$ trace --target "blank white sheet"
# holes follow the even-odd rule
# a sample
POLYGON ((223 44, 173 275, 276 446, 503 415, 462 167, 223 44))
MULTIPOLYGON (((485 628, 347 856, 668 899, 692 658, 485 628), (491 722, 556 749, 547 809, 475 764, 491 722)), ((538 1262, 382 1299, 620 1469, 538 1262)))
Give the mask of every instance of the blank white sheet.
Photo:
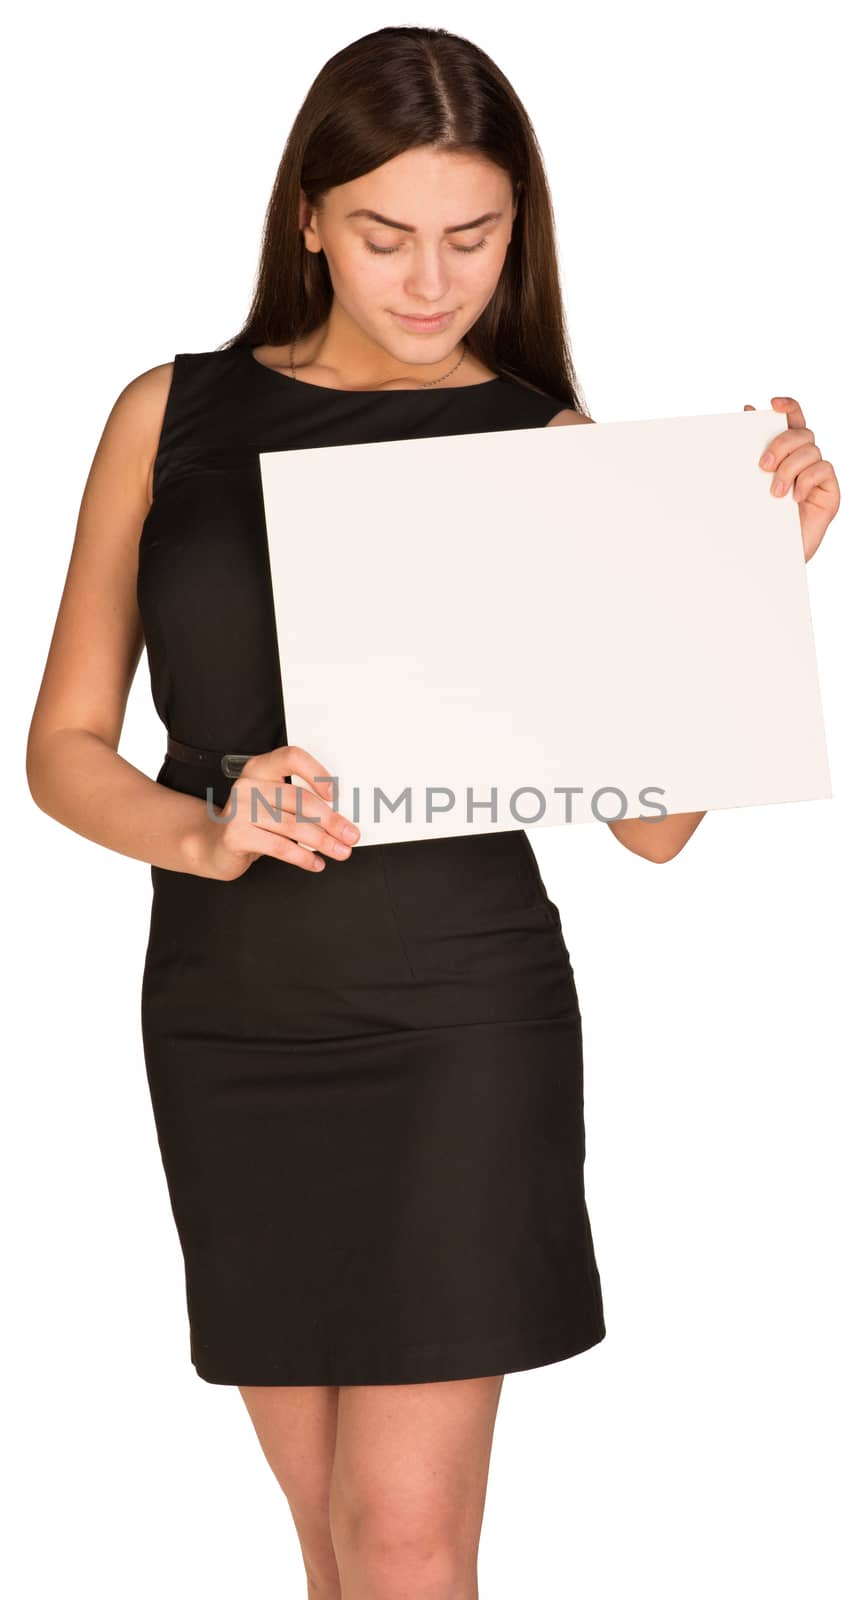
MULTIPOLYGON (((363 829, 360 845, 510 828, 643 816, 826 798, 831 790, 798 510, 790 495, 774 498, 758 459, 779 428, 779 414, 766 411, 498 431, 261 453, 260 464, 288 741, 311 751, 339 780, 335 804, 363 829)), ((312 791, 303 814, 318 815, 312 791)))

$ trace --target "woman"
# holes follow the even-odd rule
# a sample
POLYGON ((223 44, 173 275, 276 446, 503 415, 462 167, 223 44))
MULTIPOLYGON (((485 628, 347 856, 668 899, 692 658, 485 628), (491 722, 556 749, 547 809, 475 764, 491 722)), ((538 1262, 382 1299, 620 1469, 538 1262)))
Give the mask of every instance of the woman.
MULTIPOLYGON (((143 1040, 156 1127, 185 1265, 192 1359, 203 1380, 238 1387, 297 1526, 310 1593, 320 1599, 472 1597, 495 1416, 504 1373, 570 1358, 604 1339, 603 1303, 584 1191, 580 1010, 560 923, 523 830, 351 850, 359 834, 329 803, 322 762, 302 744, 303 706, 282 706, 258 459, 259 451, 589 422, 566 351, 550 198, 531 125, 511 86, 481 50, 442 29, 379 29, 327 61, 296 117, 272 192, 254 301, 242 332, 216 351, 181 355, 131 381, 112 409, 87 482, 68 577, 30 734, 27 775, 38 805, 81 834, 152 866, 153 908, 142 993, 143 1040), (156 703, 170 740, 155 782, 117 755, 126 698, 144 644, 156 703), (298 822, 288 777, 296 773, 315 789, 321 823, 298 822)), ((839 505, 837 484, 795 402, 775 400, 788 419, 765 464, 799 502, 807 558, 839 505)), ((627 849, 657 863, 676 855, 701 821, 701 813, 607 824, 627 849)), ((321 515, 298 571, 297 604, 321 607, 340 574, 327 560, 327 455, 322 456, 321 515)), ((391 506, 383 488, 382 515, 400 516, 411 541, 411 506, 391 506)))

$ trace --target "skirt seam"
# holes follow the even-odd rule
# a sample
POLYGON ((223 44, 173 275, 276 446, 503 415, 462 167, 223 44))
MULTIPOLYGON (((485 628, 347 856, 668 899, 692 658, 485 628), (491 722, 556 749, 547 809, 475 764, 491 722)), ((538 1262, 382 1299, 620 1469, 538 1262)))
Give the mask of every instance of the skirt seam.
MULTIPOLYGON (((270 1381, 274 1384, 349 1384, 452 1381, 457 1375, 447 1371, 416 1378, 400 1376, 416 1359, 421 1367, 446 1366, 450 1357, 459 1366, 460 1356, 470 1366, 482 1365, 487 1373, 464 1373, 465 1377, 491 1375, 496 1371, 519 1371, 554 1363, 585 1352, 603 1341, 607 1331, 603 1314, 592 1317, 581 1332, 566 1336, 571 1318, 543 1330, 499 1337, 427 1342, 401 1346, 397 1356, 382 1356, 380 1351, 370 1358, 367 1371, 378 1376, 341 1378, 333 1375, 347 1365, 344 1359, 322 1350, 317 1358, 321 1375, 313 1379, 298 1378, 297 1372, 270 1366, 270 1381), (388 1370, 394 1375, 384 1378, 379 1375, 388 1370)), ((253 1385, 263 1381, 259 1377, 209 1377, 206 1359, 193 1353, 192 1360, 198 1374, 206 1382, 253 1385)), ((354 1372, 363 1370, 365 1358, 359 1355, 354 1364, 354 1372)), ((261 1372, 261 1363, 250 1362, 249 1366, 261 1372)), ((236 1365, 239 1370, 246 1364, 240 1359, 236 1365)))

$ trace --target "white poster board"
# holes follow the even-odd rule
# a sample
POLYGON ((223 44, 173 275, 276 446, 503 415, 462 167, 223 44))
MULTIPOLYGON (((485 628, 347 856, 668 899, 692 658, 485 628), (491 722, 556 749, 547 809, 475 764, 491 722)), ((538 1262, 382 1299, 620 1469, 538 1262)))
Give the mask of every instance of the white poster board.
MULTIPOLYGON (((512 828, 551 825, 826 798, 831 791, 798 510, 790 495, 775 498, 758 460, 782 423, 777 413, 766 411, 498 431, 261 453, 260 462, 288 741, 311 751, 339 781, 334 804, 362 828, 360 845, 512 828)), ((317 815, 312 792, 303 813, 317 815)))

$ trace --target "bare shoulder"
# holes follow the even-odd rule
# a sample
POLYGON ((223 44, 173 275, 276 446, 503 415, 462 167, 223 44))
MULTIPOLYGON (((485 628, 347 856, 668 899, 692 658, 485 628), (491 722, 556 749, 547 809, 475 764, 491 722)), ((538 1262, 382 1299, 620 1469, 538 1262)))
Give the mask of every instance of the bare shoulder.
POLYGON ((149 478, 173 371, 173 361, 142 373, 127 383, 114 400, 98 441, 84 487, 66 579, 28 742, 30 752, 58 728, 86 728, 117 748, 128 692, 144 640, 136 590, 140 534, 150 505, 149 478))
POLYGON ((130 380, 118 396, 112 409, 112 416, 122 414, 125 421, 147 426, 157 422, 160 428, 174 372, 174 362, 170 361, 148 369, 130 380))
POLYGON ((151 507, 153 469, 174 369, 174 361, 146 370, 130 380, 115 398, 99 438, 83 493, 76 544, 91 550, 115 550, 123 544, 131 556, 135 553, 143 521, 151 507))
POLYGON ((150 368, 131 379, 122 390, 112 406, 97 453, 108 454, 127 463, 135 479, 142 484, 146 510, 151 506, 153 495, 153 470, 174 371, 174 361, 150 368))
POLYGON ((167 398, 174 372, 174 360, 150 368, 133 379, 127 387, 137 395, 143 405, 151 405, 167 398))
POLYGON ((595 419, 577 412, 569 409, 565 409, 556 414, 546 426, 571 425, 594 422, 595 419))

